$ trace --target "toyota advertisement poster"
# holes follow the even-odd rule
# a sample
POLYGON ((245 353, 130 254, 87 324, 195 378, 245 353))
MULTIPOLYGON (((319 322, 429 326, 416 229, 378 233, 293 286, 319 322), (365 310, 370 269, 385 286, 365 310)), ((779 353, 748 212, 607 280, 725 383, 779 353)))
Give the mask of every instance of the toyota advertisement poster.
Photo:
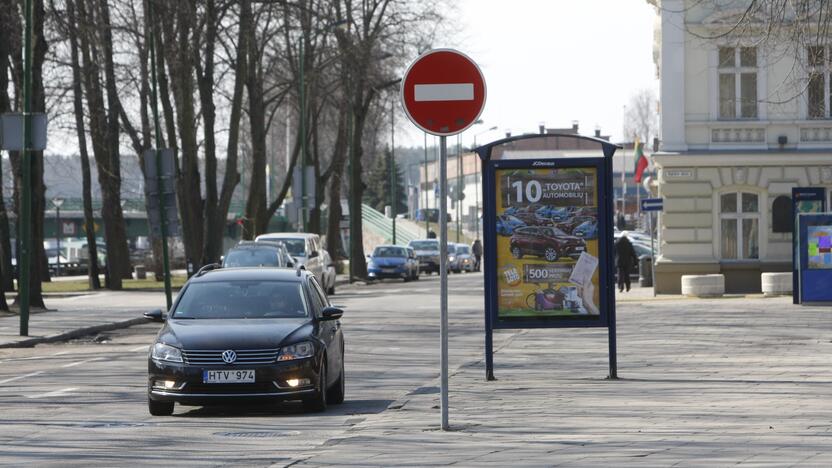
POLYGON ((600 318, 599 305, 600 294, 599 277, 598 173, 595 167, 535 167, 531 168, 496 168, 496 223, 498 319, 502 321, 555 320, 583 320, 600 318))

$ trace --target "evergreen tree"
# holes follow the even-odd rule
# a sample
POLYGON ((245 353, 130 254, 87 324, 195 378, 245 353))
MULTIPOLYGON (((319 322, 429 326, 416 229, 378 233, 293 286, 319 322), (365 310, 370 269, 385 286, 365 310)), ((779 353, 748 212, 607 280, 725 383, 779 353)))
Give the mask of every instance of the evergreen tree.
MULTIPOLYGON (((384 207, 391 204, 390 150, 387 148, 381 157, 376 157, 367 179, 367 187, 364 194, 364 202, 380 212, 384 212, 384 207)), ((397 214, 406 213, 408 212, 406 188, 404 184, 404 172, 398 163, 395 168, 396 176, 396 188, 397 214)))

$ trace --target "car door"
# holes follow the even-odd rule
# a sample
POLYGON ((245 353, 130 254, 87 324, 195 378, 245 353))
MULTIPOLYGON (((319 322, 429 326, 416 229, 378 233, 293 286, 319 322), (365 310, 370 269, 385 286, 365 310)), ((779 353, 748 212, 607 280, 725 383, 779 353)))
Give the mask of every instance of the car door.
POLYGON ((319 282, 323 282, 323 272, 321 254, 312 238, 306 238, 305 242, 305 246, 307 258, 306 267, 315 277, 319 282))
MULTIPOLYGON (((320 338, 324 341, 327 351, 328 385, 338 377, 343 359, 343 347, 340 320, 326 320, 318 322, 320 327, 320 338)), ((314 278, 310 278, 312 301, 317 309, 316 317, 322 317, 323 308, 331 306, 325 294, 318 281, 314 278)))

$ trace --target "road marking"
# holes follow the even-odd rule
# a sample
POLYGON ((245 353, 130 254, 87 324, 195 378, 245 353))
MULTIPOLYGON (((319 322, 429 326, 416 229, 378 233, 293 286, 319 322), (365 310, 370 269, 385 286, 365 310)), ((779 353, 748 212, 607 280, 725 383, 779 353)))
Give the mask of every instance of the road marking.
POLYGON ((29 377, 37 376, 38 375, 43 374, 43 371, 39 371, 35 372, 16 377, 10 378, 4 380, 0 380, 0 384, 3 384, 15 381, 29 377))
POLYGON ((26 398, 33 399, 47 398, 50 397, 59 396, 66 393, 74 391, 78 389, 77 387, 70 387, 45 393, 41 394, 31 395, 25 395, 26 398))
POLYGON ((130 352, 146 351, 149 349, 149 345, 141 345, 141 346, 127 350, 130 352))
POLYGON ((445 101, 470 101, 474 99, 474 83, 455 83, 453 84, 416 84, 414 87, 414 99, 418 102, 445 101))
POLYGON ((97 358, 93 358, 85 360, 79 361, 74 362, 62 365, 61 367, 64 368, 68 368, 95 361, 103 360, 105 358, 99 357, 97 358))

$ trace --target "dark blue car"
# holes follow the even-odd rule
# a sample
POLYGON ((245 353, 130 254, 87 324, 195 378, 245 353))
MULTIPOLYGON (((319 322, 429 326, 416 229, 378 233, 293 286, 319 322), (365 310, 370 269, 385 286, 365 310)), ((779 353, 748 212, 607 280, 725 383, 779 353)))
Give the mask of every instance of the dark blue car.
POLYGON ((513 234, 515 228, 522 227, 526 225, 523 221, 513 216, 507 215, 502 215, 497 218, 496 226, 497 234, 507 236, 509 236, 513 234))
POLYGON ((419 279, 419 263, 412 248, 392 245, 383 245, 375 248, 373 254, 371 255, 367 266, 368 276, 374 279, 381 279, 385 278, 400 279, 407 281, 419 279))

